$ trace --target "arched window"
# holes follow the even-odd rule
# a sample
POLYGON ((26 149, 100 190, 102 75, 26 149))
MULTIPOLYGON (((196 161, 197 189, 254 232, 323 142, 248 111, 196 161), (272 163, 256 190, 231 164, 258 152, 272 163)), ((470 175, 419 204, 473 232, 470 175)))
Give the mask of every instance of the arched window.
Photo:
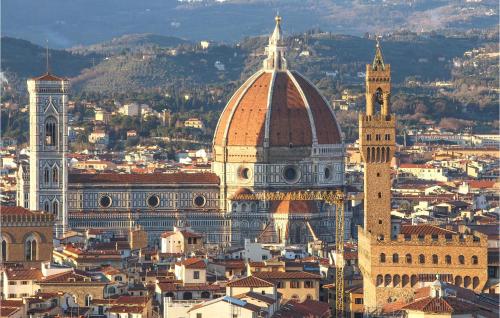
POLYGON ((479 278, 475 276, 473 279, 473 284, 472 282, 473 286, 472 286, 475 290, 479 285, 479 278))
POLYGON ((45 167, 44 170, 44 185, 49 185, 50 181, 50 172, 48 167, 45 167))
POLYGON ((369 162, 370 162, 371 158, 371 150, 370 152, 371 148, 369 146, 367 149, 367 156, 366 161, 369 162))
POLYGON ((417 276, 415 275, 411 275, 411 287, 413 287, 417 284, 418 280, 417 276))
POLYGON ((84 299, 85 303, 85 306, 88 307, 91 305, 92 297, 92 296, 88 294, 84 296, 86 297, 84 299))
POLYGON ((392 258, 392 262, 395 263, 399 263, 399 256, 396 252, 395 254, 393 254, 392 258))
POLYGON ((1 246, 1 260, 3 261, 7 261, 7 241, 4 239, 2 239, 1 246))
POLYGON ((59 181, 59 171, 58 167, 53 167, 52 170, 52 183, 53 185, 57 185, 59 181))
POLYGON ((407 275, 403 275, 402 278, 402 287, 406 287, 408 285, 409 281, 409 276, 407 275))
POLYGON ((50 205, 48 201, 45 201, 44 204, 44 210, 45 212, 49 212, 50 210, 50 205))
POLYGON ((465 257, 463 255, 459 255, 458 259, 459 263, 459 264, 464 265, 465 263, 465 257))
POLYGON ((386 287, 390 285, 392 280, 392 279, 391 275, 387 274, 386 274, 384 278, 384 284, 386 287))
POLYGON ((471 277, 469 276, 465 276, 464 279, 464 286, 465 288, 469 288, 471 284, 471 277))
POLYGON ((393 286, 395 287, 399 287, 400 282, 401 284, 401 279, 400 275, 394 275, 393 280, 393 286))
POLYGON ((382 147, 381 152, 381 162, 384 162, 385 160, 385 147, 382 147))
POLYGON ((36 239, 32 236, 30 236, 25 242, 25 255, 26 261, 33 261, 37 260, 37 243, 36 239))
POLYGON ((52 212, 54 215, 58 215, 59 208, 58 201, 56 200, 54 200, 52 204, 52 212))
POLYGON ((433 264, 438 264, 439 261, 438 256, 439 255, 433 254, 432 256, 432 260, 433 264))
POLYGON ((383 253, 381 253, 380 256, 380 263, 385 263, 386 261, 386 255, 383 253))
POLYGON ((406 254, 405 259, 406 257, 406 262, 407 264, 411 264, 412 262, 412 258, 411 254, 406 254))
POLYGON ((192 293, 190 292, 184 292, 183 296, 183 300, 191 300, 192 298, 192 293))
POLYGON ((463 282, 463 280, 461 276, 455 276, 455 285, 461 287, 463 282))
POLYGON ((452 264, 451 263, 451 257, 450 255, 446 255, 445 258, 445 263, 448 265, 452 264))
POLYGON ((45 138, 44 138, 46 147, 47 146, 55 146, 57 143, 57 122, 55 118, 53 117, 48 117, 45 122, 45 138))
POLYGON ((388 146, 386 149, 386 162, 389 162, 390 160, 390 149, 388 146))
POLYGON ((377 147, 376 150, 376 162, 380 162, 380 147, 377 147))
POLYGON ((383 276, 381 275, 377 275, 377 280, 376 282, 377 286, 381 286, 383 283, 383 276))
POLYGON ((420 254, 419 257, 419 263, 421 264, 425 264, 425 256, 422 254, 420 254))
POLYGON ((471 261, 473 265, 477 265, 478 263, 478 257, 474 255, 473 257, 472 255, 471 261))

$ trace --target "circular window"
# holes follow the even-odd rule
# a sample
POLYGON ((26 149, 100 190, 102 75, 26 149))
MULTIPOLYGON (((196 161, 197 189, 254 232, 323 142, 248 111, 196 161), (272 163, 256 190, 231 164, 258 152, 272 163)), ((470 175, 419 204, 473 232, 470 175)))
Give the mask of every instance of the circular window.
POLYGON ((328 168, 327 166, 324 170, 324 175, 325 179, 330 179, 331 174, 329 166, 328 168))
POLYGON ((203 195, 199 195, 195 197, 193 201, 196 206, 199 207, 203 207, 206 203, 206 199, 203 195))
POLYGON ((107 208, 111 206, 112 204, 112 200, 110 196, 108 195, 104 195, 100 197, 99 201, 99 205, 104 208, 107 208))
POLYGON ((292 166, 288 166, 283 170, 283 174, 284 178, 287 182, 296 182, 299 178, 299 172, 296 167, 292 166))
POLYGON ((249 168, 244 168, 243 170, 242 168, 241 174, 242 178, 247 179, 251 178, 250 177, 250 173, 249 168))
POLYGON ((159 206, 160 202, 160 197, 159 199, 158 195, 154 194, 155 195, 150 195, 147 199, 147 205, 150 207, 154 208, 159 206))

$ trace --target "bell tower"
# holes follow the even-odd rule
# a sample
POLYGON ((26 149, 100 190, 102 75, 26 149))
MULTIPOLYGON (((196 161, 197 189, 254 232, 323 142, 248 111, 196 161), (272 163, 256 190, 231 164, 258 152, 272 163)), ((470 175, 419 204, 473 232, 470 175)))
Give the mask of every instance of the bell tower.
POLYGON ((29 205, 29 210, 42 210, 54 214, 56 222, 54 234, 58 237, 65 232, 67 224, 67 172, 66 155, 68 143, 67 126, 67 109, 69 82, 65 79, 53 75, 48 72, 40 77, 28 79, 27 83, 30 101, 29 106, 30 148, 29 205))
POLYGON ((364 165, 364 230, 371 233, 381 240, 390 239, 391 229, 391 188, 390 163, 395 151, 395 132, 396 122, 395 115, 391 113, 390 103, 391 83, 390 65, 384 63, 380 44, 377 39, 376 51, 373 63, 366 65, 366 112, 359 115, 359 139, 361 152, 364 165))

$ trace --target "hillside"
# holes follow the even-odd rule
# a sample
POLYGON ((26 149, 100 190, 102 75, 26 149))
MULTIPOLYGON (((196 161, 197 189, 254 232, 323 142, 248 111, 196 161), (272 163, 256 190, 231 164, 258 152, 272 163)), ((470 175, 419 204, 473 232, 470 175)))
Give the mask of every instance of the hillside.
POLYGON ((53 0, 49 1, 29 0, 2 0, 1 21, 2 35, 23 38, 42 45, 47 38, 53 47, 66 48, 97 43, 126 34, 137 33, 148 33, 180 37, 195 41, 208 39, 218 41, 237 41, 244 36, 253 36, 267 34, 272 28, 272 19, 277 10, 284 18, 285 29, 292 33, 299 33, 314 28, 320 28, 325 31, 355 35, 361 35, 367 32, 383 33, 404 29, 412 31, 430 31, 494 27, 498 24, 498 1, 494 0, 471 1, 459 0, 275 0, 199 0, 195 1, 157 0, 142 1, 130 0, 111 1, 93 0, 53 0))
POLYGON ((186 40, 171 36, 166 36, 154 34, 127 34, 102 43, 85 46, 80 45, 69 49, 70 52, 80 54, 89 54, 94 53, 104 55, 114 55, 125 51, 129 51, 133 52, 150 48, 173 48, 183 44, 190 43, 186 40))
MULTIPOLYGON (((1 61, 2 71, 11 84, 21 90, 25 90, 24 85, 26 78, 43 74, 46 70, 46 49, 42 47, 25 40, 6 37, 1 37, 1 61)), ((78 75, 84 69, 92 66, 92 61, 99 57, 93 53, 86 56, 65 51, 49 49, 50 63, 50 67, 53 72, 62 76, 70 78, 78 75)))

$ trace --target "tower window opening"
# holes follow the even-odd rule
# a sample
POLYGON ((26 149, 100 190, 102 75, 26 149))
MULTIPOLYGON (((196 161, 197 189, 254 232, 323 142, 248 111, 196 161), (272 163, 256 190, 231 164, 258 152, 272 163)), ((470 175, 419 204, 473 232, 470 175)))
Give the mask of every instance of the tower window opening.
POLYGON ((57 143, 57 123, 54 117, 48 117, 45 123, 45 145, 48 146, 55 146, 57 143))
POLYGON ((379 199, 383 197, 382 196, 381 192, 378 192, 378 197, 379 199))

